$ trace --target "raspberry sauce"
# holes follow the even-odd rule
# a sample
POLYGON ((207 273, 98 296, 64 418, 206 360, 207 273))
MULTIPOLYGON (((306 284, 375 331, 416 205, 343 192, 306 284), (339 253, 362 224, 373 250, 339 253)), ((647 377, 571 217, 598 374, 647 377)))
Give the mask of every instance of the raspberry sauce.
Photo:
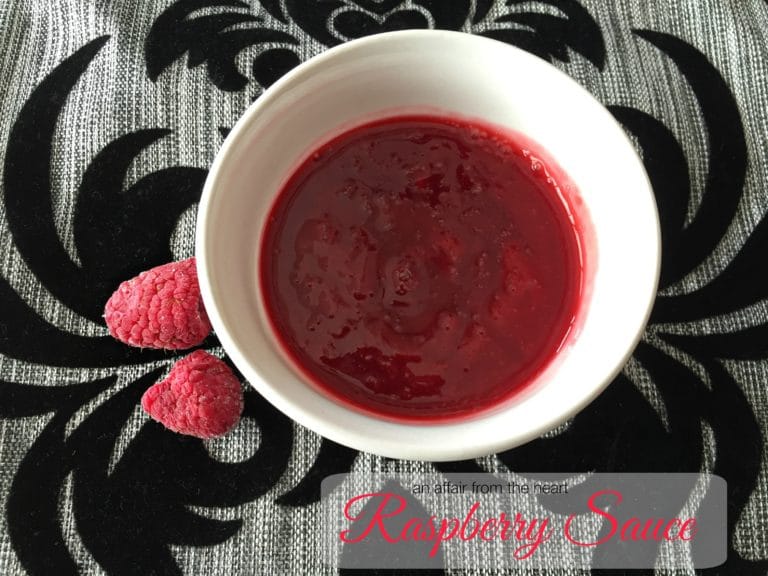
POLYGON ((400 421, 453 420, 468 417, 499 404, 531 382, 554 358, 570 331, 580 305, 583 270, 580 228, 552 170, 523 138, 469 121, 435 116, 399 116, 355 127, 323 145, 294 171, 272 207, 262 239, 260 279, 267 313, 284 349, 310 382, 338 401, 377 416, 400 421))

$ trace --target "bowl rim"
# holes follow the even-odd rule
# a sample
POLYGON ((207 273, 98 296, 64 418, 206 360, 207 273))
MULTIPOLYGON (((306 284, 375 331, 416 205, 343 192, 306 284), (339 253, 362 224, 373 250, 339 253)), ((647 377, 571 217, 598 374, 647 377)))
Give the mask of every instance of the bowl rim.
MULTIPOLYGON (((377 34, 353 40, 329 49, 307 60, 281 77, 250 105, 232 128, 215 157, 207 176, 198 208, 195 239, 195 252, 202 298, 210 320, 223 348, 253 387, 269 402, 296 422, 331 440, 356 449, 394 458, 436 461, 444 461, 479 457, 521 445, 558 426, 585 408, 608 386, 621 371, 641 339, 654 305, 661 267, 661 227, 652 186, 639 155, 622 127, 596 98, 571 77, 545 60, 514 46, 489 38, 462 32, 439 30, 406 30, 377 34), (549 68, 550 73, 556 73, 576 90, 586 95, 603 109, 605 119, 615 125, 627 149, 631 151, 644 177, 643 186, 650 196, 653 212, 655 275, 648 299, 644 303, 643 318, 636 331, 634 339, 621 358, 617 358, 609 377, 593 386, 575 402, 541 417, 538 424, 516 435, 485 439, 482 443, 463 444, 447 442, 439 446, 423 446, 419 443, 399 446, 395 443, 380 443, 372 447, 372 433, 348 428, 341 424, 308 412, 280 393, 279 387, 265 378, 250 378, 255 368, 242 347, 231 335, 217 305, 217 297, 211 276, 206 240, 210 234, 210 207, 224 165, 252 123, 287 89, 306 75, 314 74, 314 69, 347 53, 374 45, 414 38, 459 39, 463 41, 488 43, 516 53, 518 57, 529 59, 549 68), (254 381, 266 385, 257 386, 254 381)), ((385 422, 394 427, 413 429, 428 427, 453 428, 471 426, 475 418, 440 423, 385 422)), ((341 411, 358 414, 353 408, 340 404, 341 411)), ((371 420, 384 423, 369 415, 371 420)), ((482 414, 476 420, 485 418, 482 414)))

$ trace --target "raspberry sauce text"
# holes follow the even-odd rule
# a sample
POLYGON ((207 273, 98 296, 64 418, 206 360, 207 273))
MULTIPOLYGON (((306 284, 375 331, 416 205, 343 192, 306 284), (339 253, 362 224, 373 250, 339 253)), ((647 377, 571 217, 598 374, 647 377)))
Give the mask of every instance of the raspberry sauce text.
POLYGON ((468 417, 499 404, 528 384, 552 361, 565 340, 579 311, 584 263, 578 222, 559 186, 557 175, 524 139, 471 121, 435 116, 399 116, 355 127, 323 145, 296 169, 273 205, 262 239, 260 281, 269 318, 285 350, 311 382, 338 401, 368 413, 395 420, 449 420, 468 417))

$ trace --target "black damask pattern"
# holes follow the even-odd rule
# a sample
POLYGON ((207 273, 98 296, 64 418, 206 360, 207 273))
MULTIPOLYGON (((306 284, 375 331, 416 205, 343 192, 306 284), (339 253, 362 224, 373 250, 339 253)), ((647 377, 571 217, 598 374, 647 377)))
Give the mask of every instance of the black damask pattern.
MULTIPOLYGON (((257 421, 261 437, 260 447, 247 461, 234 464, 215 462, 199 440, 179 436, 148 420, 110 471, 109 460, 122 429, 146 389, 161 377, 162 367, 147 372, 95 408, 66 438, 64 432, 74 413, 116 383, 117 375, 90 383, 44 387, 0 382, 0 417, 17 418, 53 412, 53 416, 24 457, 14 477, 5 512, 11 541, 21 563, 30 574, 75 574, 78 570, 64 543, 58 509, 59 494, 68 475, 73 478, 73 507, 80 537, 97 562, 111 574, 180 574, 168 545, 212 545, 224 541, 240 529, 241 521, 217 522, 190 511, 188 506, 227 507, 249 502, 267 492, 284 472, 292 448, 293 424, 253 391, 247 392, 244 416, 257 421)), ((142 130, 119 137, 99 152, 85 171, 75 206, 74 231, 81 264, 72 262, 54 229, 49 176, 52 140, 59 114, 70 91, 109 38, 97 38, 61 63, 33 92, 12 129, 5 164, 5 199, 8 221, 16 247, 36 276, 62 303, 101 323, 104 302, 120 281, 148 267, 171 260, 170 235, 181 213, 198 199, 206 172, 197 168, 175 167, 148 174, 126 191, 121 188, 129 164, 141 150, 169 133, 163 129, 142 130)), ((132 349, 108 337, 83 337, 55 328, 29 308, 4 279, 0 279, 0 353, 22 360, 68 367, 111 367, 175 358, 173 353, 132 349)), ((204 345, 218 345, 212 337, 204 345)))
POLYGON ((161 264, 172 259, 168 238, 180 214, 197 200, 207 171, 196 168, 171 168, 150 174, 125 191, 121 188, 128 166, 142 149, 170 132, 166 130, 145 130, 123 136, 105 148, 91 163, 83 178, 76 205, 75 242, 83 263, 79 265, 73 262, 59 240, 55 227, 51 199, 51 147, 58 116, 74 85, 109 37, 102 37, 90 43, 65 61, 40 84, 24 105, 10 134, 5 163, 5 202, 8 223, 16 247, 30 268, 58 300, 83 316, 97 322, 101 321, 104 303, 120 280, 131 277, 150 265, 161 264), (154 210, 157 204, 167 205, 167 210, 154 210), (87 286, 88 290, 74 290, 72 286, 87 286))
POLYGON ((469 0, 457 0, 450 2, 439 0, 413 0, 409 3, 398 0, 321 0, 317 2, 310 0, 285 0, 285 13, 309 35, 328 46, 333 46, 347 40, 383 32, 414 28, 431 28, 453 30, 460 29, 468 19, 471 7, 469 0))
MULTIPOLYGON (((669 55, 674 60, 696 96, 709 140, 709 171, 701 203, 691 224, 685 228, 684 221, 690 198, 690 187, 687 176, 687 163, 681 149, 670 132, 651 116, 640 112, 616 107, 613 112, 641 141, 647 169, 655 190, 663 224, 664 248, 660 285, 662 289, 680 280, 704 261, 717 245, 732 222, 742 196, 747 164, 747 152, 743 126, 737 105, 727 85, 715 67, 696 49, 673 36, 651 31, 637 30, 636 34, 669 55)), ((658 299, 654 311, 654 320, 660 322, 689 320, 693 317, 712 316, 744 306, 757 300, 747 302, 741 297, 731 300, 733 294, 721 293, 731 310, 713 309, 692 302, 686 306, 693 314, 686 318, 664 311, 676 309, 687 297, 658 299)))
POLYGON ((506 4, 509 9, 505 13, 494 20, 494 27, 482 33, 482 35, 515 45, 548 60, 570 61, 569 48, 580 54, 601 70, 605 65, 606 51, 602 35, 596 22, 577 0, 539 0, 535 3, 528 0, 507 0, 506 4), (563 15, 557 16, 535 10, 535 4, 544 4, 555 8, 563 15))
MULTIPOLYGON (((383 32, 407 29, 481 30, 480 34, 518 46, 548 60, 570 61, 569 49, 579 53, 600 69, 604 66, 606 52, 602 35, 595 19, 575 0, 508 0, 502 14, 490 18, 491 1, 476 1, 474 15, 470 0, 446 1, 440 0, 283 0, 261 1, 261 8, 282 24, 293 22, 314 39, 329 47, 357 38, 383 32), (537 3, 556 8, 562 14, 557 16, 536 11, 537 3)), ((190 69, 206 63, 209 78, 219 88, 230 92, 246 88, 249 79, 237 68, 236 57, 248 47, 262 46, 253 61, 253 78, 264 89, 301 61, 292 46, 299 42, 285 31, 266 28, 263 17, 247 12, 248 5, 238 0, 177 0, 156 19, 145 41, 145 59, 148 76, 154 81, 174 62, 187 53, 187 65, 190 69), (215 13, 199 14, 202 9, 217 9, 215 13), (282 43, 284 47, 273 47, 273 43, 282 43)))
MULTIPOLYGON (((205 63, 208 76, 217 87, 226 91, 242 90, 248 84, 248 78, 239 71, 235 62, 236 57, 246 48, 271 43, 298 45, 298 40, 286 32, 265 27, 262 23, 262 18, 236 9, 248 9, 248 4, 237 0, 179 0, 160 15, 155 21, 146 39, 145 54, 147 72, 151 80, 157 80, 160 74, 177 59, 188 53, 187 66, 191 69, 205 63), (203 8, 232 8, 236 10, 204 15, 190 16, 203 8)), ((272 64, 285 63, 287 48, 283 48, 272 64)), ((276 51, 273 47, 267 53, 276 51)))
MULTIPOLYGON (((247 393, 244 417, 256 421, 262 438, 258 449, 247 461, 229 464, 213 460, 199 440, 178 436, 147 420, 110 469, 115 444, 145 389, 163 373, 154 362, 171 363, 175 353, 131 349, 108 337, 86 337, 63 331, 44 320, 0 276, 0 354, 28 363, 78 368, 115 368, 111 376, 90 382, 43 386, 0 381, 0 418, 18 419, 51 414, 17 469, 4 513, 16 556, 29 574, 78 574, 64 540, 58 508, 61 489, 71 477, 75 520, 82 543, 108 574, 182 574, 169 546, 212 546, 226 541, 242 528, 241 520, 216 521, 192 512, 191 506, 234 507, 263 497, 285 472, 294 443, 293 424, 252 390, 247 393), (120 366, 148 365, 144 374, 117 391, 120 366), (109 395, 66 435, 73 416, 105 393, 109 395)), ((730 334, 683 335, 673 326, 738 311, 768 298, 768 281, 756 271, 768 245, 768 224, 763 219, 733 261, 712 282, 689 294, 658 296, 647 336, 633 355, 651 376, 667 415, 664 420, 631 380, 622 374, 562 433, 497 455, 509 470, 572 473, 591 471, 700 471, 703 464, 702 422, 708 424, 715 437, 715 471, 728 481, 730 535, 757 483, 764 440, 752 408, 721 359, 768 359, 768 320, 730 334), (708 383, 678 357, 686 353, 706 370, 708 383)), ((128 167, 144 148, 160 145, 171 130, 163 126, 124 133, 105 146, 90 162, 78 189, 73 228, 79 263, 74 262, 58 238, 53 219, 51 172, 56 123, 70 93, 109 39, 105 36, 93 40, 64 60, 37 86, 16 118, 8 141, 4 171, 4 207, 14 246, 32 273, 57 300, 85 318, 101 324, 103 304, 119 282, 146 268, 171 260, 170 237, 180 215, 197 201, 206 175, 202 168, 177 166, 150 173, 125 190, 123 184, 128 167)), ((325 47, 384 30, 430 28, 472 31, 519 46, 546 59, 567 62, 574 51, 602 71, 607 59, 603 33, 594 18, 575 0, 444 1, 440 0, 264 0, 254 5, 237 0, 176 0, 157 16, 145 40, 143 57, 149 79, 155 81, 185 55, 188 69, 204 66, 211 85, 225 92, 244 90, 252 80, 265 89, 300 62, 303 42, 288 31, 291 24, 325 47), (249 49, 253 55, 249 69, 238 69, 237 60, 249 49)), ((669 287, 701 266, 731 225, 743 193, 748 151, 738 105, 719 72, 702 53, 678 37, 637 29, 635 37, 675 64, 696 98, 708 137, 709 171, 702 202, 691 224, 684 226, 691 193, 686 156, 672 132, 659 120, 638 109, 614 106, 610 111, 637 139, 657 197, 663 233, 662 287, 669 287)), ((323 439, 315 461, 298 484, 275 500, 285 510, 318 502, 322 478, 351 469, 358 452, 323 439)), ((768 562, 742 559, 730 543, 728 562, 710 573, 765 574, 768 562)), ((444 474, 483 470, 477 460, 434 464, 444 474)), ((557 501, 542 500, 556 512, 557 501)), ((219 346, 213 336, 203 346, 219 346)))

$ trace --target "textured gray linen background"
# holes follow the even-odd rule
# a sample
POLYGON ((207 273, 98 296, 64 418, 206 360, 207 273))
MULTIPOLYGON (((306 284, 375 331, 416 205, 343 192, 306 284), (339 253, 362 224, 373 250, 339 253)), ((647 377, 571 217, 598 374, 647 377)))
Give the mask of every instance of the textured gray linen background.
MULTIPOLYGON (((4 163, 10 130, 28 96, 55 66, 93 39, 106 34, 111 36, 70 94, 57 125, 52 154, 53 206, 58 234, 74 262, 78 261, 72 230, 75 196, 85 168, 97 152, 118 136, 140 128, 167 127, 174 132, 141 152, 127 173, 126 187, 153 170, 178 165, 208 168, 222 141, 218 127, 231 126, 261 89, 255 82, 238 92, 220 91, 210 82, 202 66, 189 71, 180 57, 153 82, 147 77, 143 44, 156 18, 172 4, 172 0, 86 1, 3 0, 0 4, 0 157, 4 163)), ((707 134, 696 99, 674 63, 649 44, 639 41, 631 29, 649 29, 673 34, 703 52, 726 81, 738 105, 744 125, 748 155, 745 193, 726 235, 702 266, 667 290, 670 295, 690 292, 712 280, 730 263, 768 208, 768 146, 764 145, 768 127, 768 4, 760 0, 583 0, 583 5, 600 26, 608 54, 602 72, 580 55, 571 52, 571 62, 554 61, 605 104, 632 106, 662 120, 680 142, 688 159, 692 195, 688 220, 696 213, 708 172, 707 134)), ((199 508, 201 515, 222 519, 243 518, 243 528, 223 544, 203 547, 174 546, 172 552, 184 574, 321 574, 328 570, 317 564, 319 542, 309 535, 317 520, 317 506, 283 507, 273 501, 298 483, 314 461, 321 439, 296 425, 294 445, 285 474, 265 496, 233 508, 199 508)), ((106 328, 80 316, 55 299, 29 269, 16 249, 6 219, 5 204, 0 203, 0 274, 37 314, 62 330, 86 336, 106 335, 106 328)), ((757 560, 768 559, 768 481, 763 444, 763 464, 753 493, 736 526, 733 543, 743 558, 757 560)), ((52 416, 0 419, 0 502, 3 508, 19 463, 52 416)), ((63 386, 115 374, 115 370, 47 366, 0 355, 0 381, 50 386, 63 386)), ((768 365, 762 361, 728 360, 723 362, 750 402, 764 436, 768 429, 767 393, 768 365)), ((664 328, 678 334, 706 334, 732 331, 768 321, 768 309, 763 301, 732 313, 664 328)), ((79 537, 72 507, 72 475, 63 483, 58 510, 66 547, 83 574, 106 574, 79 537)), ((242 461, 255 451, 261 434, 252 420, 247 420, 226 438, 204 443, 214 458, 230 462, 242 461)), ((150 368, 169 364, 163 361, 120 368, 118 382, 79 410, 67 425, 70 433, 104 400, 150 368)), ((278 22, 253 0, 248 8, 277 29, 286 30, 302 42, 293 48, 303 61, 327 48, 295 24, 278 22)), ((178 222, 172 241, 173 254, 179 259, 193 255, 195 209, 189 209, 178 222)), ((353 471, 433 470, 426 462, 395 462, 363 453, 355 461, 353 471)), ((0 517, 0 575, 25 574, 12 545, 4 513, 0 517)), ((647 371, 633 358, 624 371, 664 418, 664 406, 647 371)), ((147 418, 137 404, 115 446, 111 462, 115 463, 147 418)), ((654 325, 645 337, 707 379, 698 363, 656 338, 654 325)), ((482 32, 505 7, 499 2, 482 22, 463 26, 466 32, 482 32)), ((715 460, 711 433, 704 423, 705 461, 710 467, 715 460)), ((244 50, 237 58, 243 71, 262 46, 244 50)), ((530 2, 539 12, 557 14, 555 6, 530 2)), ((480 461, 491 472, 501 465, 494 456, 480 461)))

